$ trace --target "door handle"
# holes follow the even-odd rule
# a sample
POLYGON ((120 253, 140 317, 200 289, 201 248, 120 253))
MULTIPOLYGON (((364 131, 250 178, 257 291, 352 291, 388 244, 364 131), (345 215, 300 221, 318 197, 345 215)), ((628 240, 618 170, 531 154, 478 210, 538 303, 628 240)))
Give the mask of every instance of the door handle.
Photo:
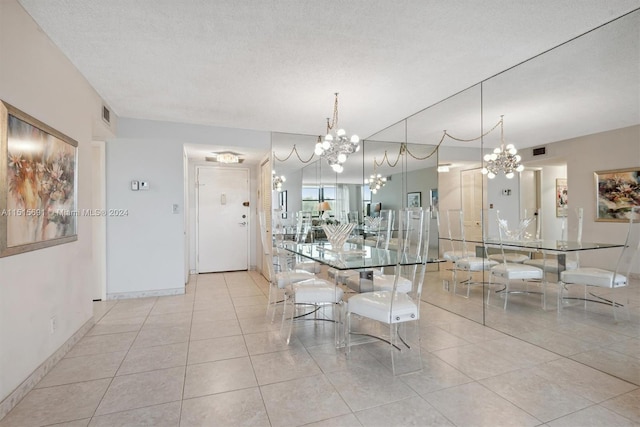
POLYGON ((246 221, 244 222, 240 222, 239 224, 244 226, 248 223, 246 221))

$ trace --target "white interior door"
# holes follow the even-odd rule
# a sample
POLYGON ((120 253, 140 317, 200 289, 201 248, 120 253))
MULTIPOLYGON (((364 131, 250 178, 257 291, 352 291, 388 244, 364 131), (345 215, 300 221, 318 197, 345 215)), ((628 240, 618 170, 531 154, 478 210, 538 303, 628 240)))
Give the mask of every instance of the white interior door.
POLYGON ((484 176, 478 168, 471 170, 465 170, 461 172, 461 177, 462 187, 461 191, 462 201, 462 207, 464 219, 465 236, 467 240, 478 240, 482 238, 481 212, 483 207, 483 184, 484 176))
POLYGON ((203 167, 197 169, 198 196, 197 218, 198 232, 198 273, 246 270, 248 269, 249 216, 250 212, 249 203, 250 198, 249 179, 249 170, 237 168, 207 168, 203 167))

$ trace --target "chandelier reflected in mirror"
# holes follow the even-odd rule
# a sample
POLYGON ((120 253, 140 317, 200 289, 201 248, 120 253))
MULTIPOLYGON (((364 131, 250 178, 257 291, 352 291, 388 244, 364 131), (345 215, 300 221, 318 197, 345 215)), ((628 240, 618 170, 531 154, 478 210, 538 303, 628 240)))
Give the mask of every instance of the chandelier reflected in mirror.
POLYGON ((376 194, 378 190, 385 186, 387 182, 387 178, 376 172, 376 168, 377 164, 374 157, 374 169, 373 173, 369 178, 364 181, 369 186, 371 193, 376 194))
POLYGON ((320 156, 326 159, 328 163, 336 173, 341 173, 344 169, 343 164, 347 159, 350 154, 359 151, 360 147, 359 143, 360 141, 359 137, 355 135, 348 137, 344 129, 338 129, 338 93, 335 93, 335 99, 333 115, 332 119, 327 118, 327 129, 326 134, 322 140, 319 136, 315 149, 315 154, 320 156))
POLYGON ((273 183, 273 189, 276 191, 282 191, 282 186, 286 179, 284 175, 280 176, 276 175, 276 171, 274 170, 272 171, 273 183))
POLYGON ((513 144, 509 144, 505 146, 504 139, 503 116, 501 116, 500 124, 501 132, 501 146, 494 149, 493 153, 484 155, 484 160, 487 164, 481 169, 482 174, 487 175, 488 179, 493 179, 501 172, 505 174, 506 178, 510 179, 514 177, 515 172, 521 172, 524 170, 524 166, 520 163, 521 159, 521 156, 517 154, 517 150, 513 144))

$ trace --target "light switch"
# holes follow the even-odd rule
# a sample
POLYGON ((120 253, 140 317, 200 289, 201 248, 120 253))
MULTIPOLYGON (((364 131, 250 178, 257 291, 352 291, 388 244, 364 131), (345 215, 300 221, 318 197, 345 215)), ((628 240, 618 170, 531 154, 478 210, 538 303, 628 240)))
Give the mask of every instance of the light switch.
POLYGON ((173 204, 172 207, 172 213, 174 214, 178 214, 179 212, 179 205, 177 204, 173 204))
POLYGON ((141 181, 140 184, 140 190, 148 190, 149 188, 149 182, 145 181, 141 181))

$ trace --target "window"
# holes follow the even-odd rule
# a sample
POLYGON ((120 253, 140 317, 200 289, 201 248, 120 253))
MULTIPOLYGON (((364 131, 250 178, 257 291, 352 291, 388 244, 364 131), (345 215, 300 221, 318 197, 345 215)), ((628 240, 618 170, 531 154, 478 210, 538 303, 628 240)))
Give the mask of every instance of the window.
POLYGON ((335 210, 336 194, 336 188, 333 186, 303 186, 302 191, 302 211, 311 212, 313 217, 319 217, 320 213, 318 209, 320 202, 325 201, 329 202, 330 206, 335 210))

